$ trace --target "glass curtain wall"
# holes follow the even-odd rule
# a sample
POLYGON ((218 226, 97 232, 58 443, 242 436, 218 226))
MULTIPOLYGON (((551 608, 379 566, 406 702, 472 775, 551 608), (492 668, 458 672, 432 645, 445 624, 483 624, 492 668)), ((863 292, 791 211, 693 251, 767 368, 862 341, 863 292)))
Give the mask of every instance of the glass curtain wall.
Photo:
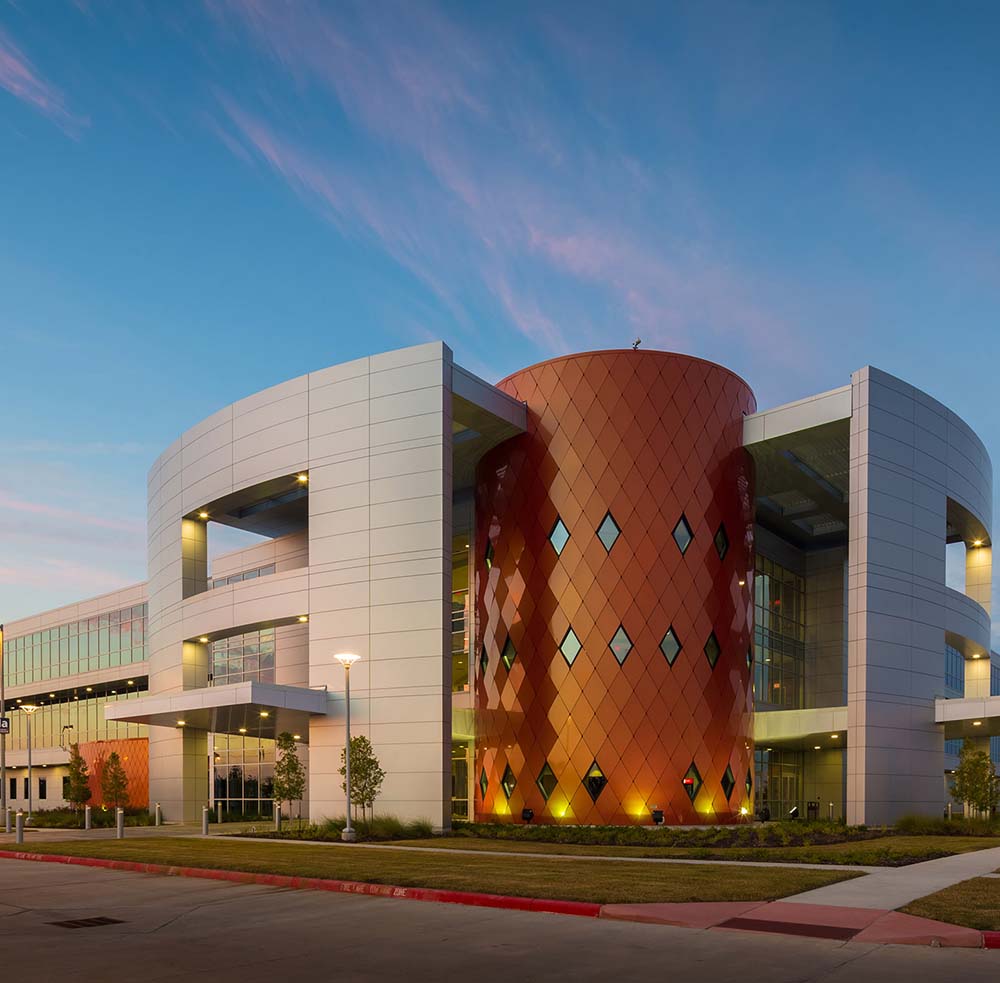
POLYGON ((212 643, 212 676, 209 685, 223 685, 246 681, 275 682, 275 628, 267 628, 221 639, 212 643))
MULTIPOLYGON (((223 819, 231 821, 273 818, 273 790, 275 755, 275 741, 246 735, 215 734, 213 740, 213 782, 215 804, 220 805, 223 819)), ((298 816, 301 803, 292 803, 292 816, 298 816)))
POLYGON ((146 641, 147 606, 143 604, 83 619, 4 641, 3 664, 7 687, 15 687, 101 669, 128 665, 147 660, 146 641))
MULTIPOLYGON (((468 694, 470 690, 470 639, 471 629, 470 606, 470 539, 467 531, 453 537, 452 554, 451 677, 453 694, 468 694)), ((451 750, 452 799, 452 815, 454 819, 466 820, 470 819, 469 782, 472 742, 453 735, 451 750)))
POLYGON ((758 553, 756 559, 754 587, 755 615, 754 638, 754 689, 756 706, 763 709, 800 708, 804 705, 805 624, 804 579, 781 565, 758 553))
POLYGON ((798 807, 800 817, 805 818, 805 812, 801 794, 803 765, 803 751, 778 751, 756 748, 755 753, 755 814, 774 820, 786 819, 792 807, 798 807))
MULTIPOLYGON (((128 690, 85 699, 66 699, 47 702, 31 715, 31 744, 34 749, 64 746, 74 743, 144 737, 149 736, 146 725, 121 721, 108 721, 104 719, 104 708, 109 704, 123 700, 134 699, 144 694, 146 687, 144 680, 141 686, 129 687, 128 690)), ((7 717, 11 720, 11 732, 7 739, 7 751, 25 750, 27 746, 27 714, 18 711, 16 705, 8 701, 7 717)))

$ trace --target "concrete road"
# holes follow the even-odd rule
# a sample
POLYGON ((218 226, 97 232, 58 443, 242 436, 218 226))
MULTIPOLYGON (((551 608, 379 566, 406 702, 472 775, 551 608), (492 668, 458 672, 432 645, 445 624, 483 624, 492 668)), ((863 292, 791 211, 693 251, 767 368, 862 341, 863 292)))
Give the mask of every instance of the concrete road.
POLYGON ((579 918, 239 885, 0 859, 0 947, 4 976, 23 981, 217 981, 335 980, 340 981, 443 981, 467 978, 478 982, 675 980, 681 983, 806 983, 886 983, 961 979, 965 983, 1000 980, 1000 951, 888 947, 722 931, 698 931, 579 918), (121 924, 78 928, 56 927, 51 922, 102 916, 119 919, 121 924))

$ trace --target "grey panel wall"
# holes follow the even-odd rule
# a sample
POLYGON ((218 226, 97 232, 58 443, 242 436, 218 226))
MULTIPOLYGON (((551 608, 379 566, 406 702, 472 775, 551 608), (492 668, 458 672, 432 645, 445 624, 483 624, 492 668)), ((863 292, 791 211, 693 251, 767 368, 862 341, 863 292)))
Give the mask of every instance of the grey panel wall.
POLYGON ((848 822, 888 823, 907 813, 937 814, 941 808, 941 778, 944 764, 942 731, 934 724, 934 696, 943 691, 943 654, 947 603, 945 580, 946 503, 949 496, 964 505, 989 528, 992 493, 992 467, 984 447, 969 427, 946 407, 902 381, 869 366, 852 376, 851 475, 848 653, 848 765, 847 814, 848 822))

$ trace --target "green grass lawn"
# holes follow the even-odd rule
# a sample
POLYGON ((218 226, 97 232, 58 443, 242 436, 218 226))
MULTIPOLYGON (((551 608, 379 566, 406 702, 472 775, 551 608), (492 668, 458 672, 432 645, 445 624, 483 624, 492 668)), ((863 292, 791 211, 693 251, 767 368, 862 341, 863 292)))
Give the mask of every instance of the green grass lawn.
POLYGON ((862 841, 795 847, 657 847, 565 844, 442 836, 429 839, 402 841, 400 845, 461 850, 532 853, 572 856, 614 856, 674 859, 730 860, 847 865, 897 866, 977 850, 1000 846, 1000 838, 953 836, 904 836, 900 835, 862 841))
POLYGON ((782 897, 860 875, 844 870, 812 870, 701 865, 640 864, 522 857, 456 856, 441 852, 419 852, 319 844, 244 841, 218 837, 206 840, 189 838, 158 839, 134 837, 121 841, 76 841, 31 843, 32 852, 119 859, 162 864, 341 879, 387 884, 506 894, 527 897, 587 901, 602 903, 768 900, 782 897))
POLYGON ((914 902, 899 910, 914 915, 939 920, 982 930, 1000 930, 1000 879, 988 878, 974 878, 951 886, 914 902))

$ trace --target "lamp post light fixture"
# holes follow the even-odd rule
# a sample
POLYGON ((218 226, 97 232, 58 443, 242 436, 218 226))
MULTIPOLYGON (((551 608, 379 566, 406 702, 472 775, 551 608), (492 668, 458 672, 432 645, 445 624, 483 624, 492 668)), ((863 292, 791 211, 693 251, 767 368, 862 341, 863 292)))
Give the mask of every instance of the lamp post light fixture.
POLYGON ((32 793, 33 778, 32 773, 32 751, 31 718, 32 714, 39 709, 38 705, 22 703, 19 708, 27 714, 27 757, 28 779, 28 804, 27 823, 31 822, 33 800, 32 793))
POLYGON ((351 813, 350 728, 350 667, 361 658, 358 654, 345 652, 335 655, 335 659, 345 668, 345 699, 346 707, 345 730, 345 781, 346 803, 346 824, 341 836, 343 842, 355 842, 356 834, 352 826, 351 813))

